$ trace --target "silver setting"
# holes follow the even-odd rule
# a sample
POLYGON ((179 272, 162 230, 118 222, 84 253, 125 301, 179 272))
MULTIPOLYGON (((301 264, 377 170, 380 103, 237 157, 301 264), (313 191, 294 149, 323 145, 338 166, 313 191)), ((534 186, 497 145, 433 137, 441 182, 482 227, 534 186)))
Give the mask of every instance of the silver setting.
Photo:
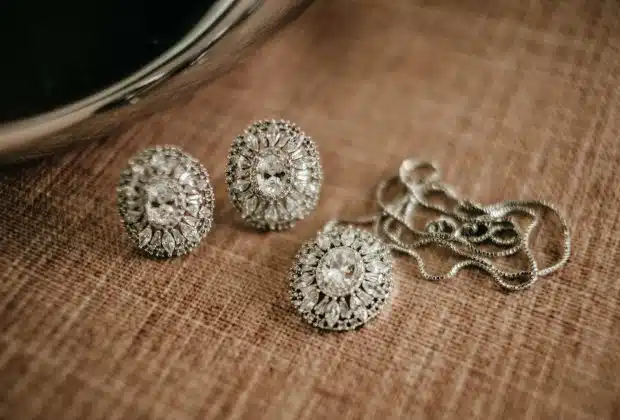
POLYGON ((122 171, 117 190, 119 211, 125 228, 130 238, 139 249, 154 257, 170 257, 183 255, 197 246, 212 226, 214 209, 214 196, 208 173, 204 167, 194 158, 177 148, 169 146, 160 146, 145 150, 131 158, 126 168, 122 171))
POLYGON ((293 305, 307 322, 318 328, 337 331, 352 330, 365 324, 379 313, 388 300, 392 289, 392 258, 388 247, 378 238, 370 233, 351 226, 335 226, 319 232, 316 238, 302 246, 291 269, 290 277, 291 297, 293 305))
POLYGON ((289 121, 257 121, 247 128, 244 134, 234 139, 230 152, 226 176, 231 201, 246 222, 257 229, 266 230, 280 230, 289 228, 312 212, 317 207, 322 181, 322 170, 316 144, 295 125, 289 121))

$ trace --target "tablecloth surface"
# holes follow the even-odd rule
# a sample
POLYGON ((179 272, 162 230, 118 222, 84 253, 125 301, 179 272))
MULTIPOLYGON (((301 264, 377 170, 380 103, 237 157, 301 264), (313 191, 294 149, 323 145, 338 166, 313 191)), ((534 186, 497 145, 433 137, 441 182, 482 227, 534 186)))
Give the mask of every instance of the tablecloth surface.
MULTIPOLYGON (((303 15, 224 76, 194 94, 192 99, 143 121, 121 135, 33 163, 0 170, 0 418, 11 419, 353 419, 492 418, 601 420, 620 418, 620 22, 620 2, 612 1, 339 0, 315 2, 303 15), (396 255, 394 266, 396 289, 389 307, 367 327, 351 333, 319 333, 300 321, 288 299, 288 271, 298 247, 332 217, 361 214, 372 208, 372 190, 380 179, 395 174, 402 159, 412 156, 436 161, 444 169, 443 178, 466 197, 479 202, 536 198, 555 203, 569 220, 574 250, 568 266, 522 293, 504 294, 481 272, 467 269, 450 281, 423 281, 413 260, 396 255), (124 234, 116 209, 115 186, 127 159, 144 148, 161 144, 175 144, 200 159, 211 173, 216 197, 215 228, 192 255, 165 261, 153 261, 138 254, 124 234), (227 198, 225 167, 230 143, 253 119, 290 118, 318 142, 325 171, 319 208, 291 231, 264 234, 245 228, 227 198)), ((543 260, 550 261, 557 253, 551 245, 538 249, 543 260)), ((430 252, 430 268, 441 266, 443 259, 430 252)))

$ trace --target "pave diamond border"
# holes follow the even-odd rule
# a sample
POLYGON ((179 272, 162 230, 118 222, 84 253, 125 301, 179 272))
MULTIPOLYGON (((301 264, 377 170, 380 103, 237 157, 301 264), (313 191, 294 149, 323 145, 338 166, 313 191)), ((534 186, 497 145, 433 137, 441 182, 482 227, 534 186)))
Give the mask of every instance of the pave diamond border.
POLYGON ((246 223, 260 230, 281 230, 291 228, 296 222, 305 218, 315 209, 318 203, 323 177, 319 154, 315 142, 290 121, 280 120, 259 120, 250 125, 243 134, 233 140, 229 154, 226 175, 229 197, 233 205, 246 223), (256 172, 257 158, 269 149, 276 149, 281 157, 286 157, 287 166, 292 173, 287 174, 287 185, 283 193, 276 197, 270 197, 263 194, 258 189, 256 172))
POLYGON ((122 223, 130 239, 141 251, 150 256, 158 258, 164 258, 184 255, 199 245, 203 237, 212 229, 215 201, 208 171, 198 160, 177 147, 165 145, 148 148, 130 158, 126 167, 122 170, 117 188, 117 204, 122 223), (174 227, 168 228, 160 228, 149 222, 143 215, 144 209, 139 207, 136 203, 135 185, 144 186, 144 174, 137 173, 133 168, 141 168, 145 171, 156 172, 155 176, 178 180, 183 177, 188 194, 192 198, 189 205, 185 205, 183 220, 174 227), (176 165, 169 164, 176 161, 176 165))
POLYGON ((388 301, 393 287, 392 272, 392 256, 387 246, 376 236, 366 231, 350 226, 340 226, 319 232, 316 238, 302 245, 290 271, 290 294, 293 306, 305 321, 317 328, 336 331, 352 330, 361 327, 377 315, 388 301), (360 255, 364 264, 364 279, 351 292, 343 296, 335 297, 325 294, 320 288, 317 282, 317 272, 325 255, 331 250, 340 247, 349 247, 360 255))

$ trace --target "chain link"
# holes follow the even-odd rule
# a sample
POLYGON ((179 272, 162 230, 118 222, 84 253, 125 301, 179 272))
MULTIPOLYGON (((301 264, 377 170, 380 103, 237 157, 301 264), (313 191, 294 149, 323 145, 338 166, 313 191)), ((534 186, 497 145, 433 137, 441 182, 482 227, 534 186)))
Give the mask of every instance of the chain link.
POLYGON ((569 258, 571 250, 570 232, 566 220, 552 204, 539 200, 506 201, 486 206, 460 199, 451 187, 441 182, 440 170, 434 163, 407 159, 401 163, 398 175, 379 183, 376 190, 375 201, 379 211, 375 214, 351 220, 331 220, 325 226, 326 230, 338 224, 353 224, 372 225, 374 233, 383 239, 390 248, 415 259, 421 274, 427 280, 437 281, 456 276, 460 270, 466 267, 476 267, 487 273, 504 290, 517 291, 529 288, 541 277, 551 274, 565 265, 569 258), (532 234, 540 224, 544 212, 551 212, 558 219, 562 236, 562 248, 560 257, 548 267, 539 268, 530 242, 532 234), (419 250, 432 246, 448 249, 462 259, 445 274, 431 274, 427 269, 419 250), (501 267, 497 260, 501 258, 509 258, 521 254, 527 262, 527 269, 511 270, 501 267), (416 227, 413 220, 422 211, 439 214, 421 229, 416 227), (441 195, 450 205, 435 205, 430 198, 435 195, 441 195), (387 191, 394 188, 401 190, 392 200, 385 199, 387 191), (519 217, 531 220, 523 229, 517 221, 519 217))

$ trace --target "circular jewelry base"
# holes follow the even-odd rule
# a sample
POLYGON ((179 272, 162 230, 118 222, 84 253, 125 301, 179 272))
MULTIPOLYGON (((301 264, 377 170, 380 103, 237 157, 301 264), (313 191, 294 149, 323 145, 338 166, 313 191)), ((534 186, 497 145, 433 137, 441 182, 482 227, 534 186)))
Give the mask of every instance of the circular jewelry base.
POLYGON ((248 128, 245 133, 234 140, 230 151, 226 176, 231 202, 248 224, 260 230, 279 230, 292 227, 296 221, 303 219, 316 208, 322 182, 322 170, 316 144, 295 125, 287 121, 277 121, 257 121, 248 128))
POLYGON ((204 167, 194 158, 175 147, 164 146, 147 149, 130 159, 127 167, 122 171, 117 190, 119 211, 125 228, 130 238, 139 249, 154 257, 169 257, 183 255, 198 245, 206 233, 211 229, 214 209, 214 196, 208 173, 204 167))
POLYGON ((303 318, 312 325, 319 328, 338 331, 355 329, 363 325, 378 314, 389 298, 392 288, 392 258, 389 250, 382 241, 370 233, 353 227, 335 227, 317 234, 316 239, 305 244, 297 255, 290 274, 291 299, 294 306, 303 318))

